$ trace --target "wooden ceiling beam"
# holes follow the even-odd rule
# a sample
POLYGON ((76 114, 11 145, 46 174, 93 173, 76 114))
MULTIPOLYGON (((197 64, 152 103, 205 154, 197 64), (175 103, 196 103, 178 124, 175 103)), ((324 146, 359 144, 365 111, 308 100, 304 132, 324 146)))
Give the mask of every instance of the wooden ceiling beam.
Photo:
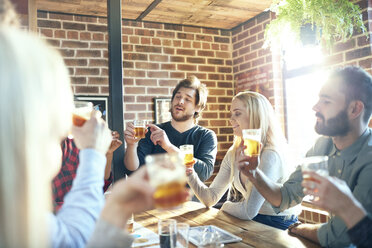
POLYGON ((162 0, 154 0, 146 9, 146 10, 141 13, 136 19, 136 21, 140 21, 148 15, 162 0))

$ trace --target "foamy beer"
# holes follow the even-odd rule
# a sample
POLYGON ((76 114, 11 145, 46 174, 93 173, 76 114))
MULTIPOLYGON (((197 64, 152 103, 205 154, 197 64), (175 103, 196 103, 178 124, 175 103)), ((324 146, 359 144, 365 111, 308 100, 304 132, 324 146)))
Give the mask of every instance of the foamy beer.
POLYGON ((242 132, 244 143, 244 144, 247 148, 244 150, 244 154, 248 156, 259 156, 260 152, 261 131, 260 129, 243 129, 242 132))
POLYGON ((180 154, 176 153, 172 154, 165 153, 163 154, 149 155, 145 158, 147 170, 148 170, 149 178, 150 183, 156 190, 153 196, 154 198, 156 208, 167 209, 175 207, 183 203, 184 199, 184 195, 186 182, 186 178, 185 167, 181 158, 180 154))
MULTIPOLYGON (((328 176, 328 156, 310 156, 312 157, 307 157, 303 159, 301 167, 302 172, 307 171, 312 171, 317 173, 322 176, 328 176)), ((303 178, 303 180, 317 181, 307 175, 304 175, 303 178)))
POLYGON ((145 120, 134 120, 133 122, 135 130, 135 138, 139 140, 140 139, 145 138, 146 131, 146 127, 147 121, 145 120))
POLYGON ((74 101, 73 120, 73 125, 81 127, 86 121, 90 119, 91 113, 93 109, 93 104, 90 102, 78 101, 74 101))
POLYGON ((193 145, 181 145, 180 147, 180 151, 183 158, 183 162, 186 167, 188 168, 192 168, 195 162, 194 159, 193 151, 194 149, 193 145))

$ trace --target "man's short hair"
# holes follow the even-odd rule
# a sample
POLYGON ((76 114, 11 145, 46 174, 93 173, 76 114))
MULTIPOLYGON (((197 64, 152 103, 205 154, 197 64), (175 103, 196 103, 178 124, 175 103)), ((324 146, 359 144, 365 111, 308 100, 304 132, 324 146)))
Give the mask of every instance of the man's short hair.
POLYGON ((372 78, 370 74, 366 72, 363 68, 355 66, 348 66, 343 68, 337 69, 331 73, 330 78, 337 77, 342 78, 343 86, 342 91, 345 95, 347 102, 351 101, 356 100, 363 102, 365 111, 364 112, 363 120, 368 123, 372 112, 372 78))
POLYGON ((183 80, 178 83, 173 91, 172 98, 171 97, 172 102, 177 92, 182 88, 194 89, 195 91, 195 106, 200 107, 200 111, 199 112, 195 112, 194 117, 196 119, 198 119, 201 115, 201 113, 205 107, 207 102, 208 92, 206 85, 200 82, 200 80, 195 76, 191 76, 186 79, 183 80))

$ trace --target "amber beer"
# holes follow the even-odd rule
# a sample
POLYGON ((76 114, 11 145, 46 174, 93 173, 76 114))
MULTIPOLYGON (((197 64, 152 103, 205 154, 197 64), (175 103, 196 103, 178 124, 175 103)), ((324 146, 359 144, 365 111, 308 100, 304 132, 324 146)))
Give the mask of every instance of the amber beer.
POLYGON ((75 101, 74 102, 74 107, 72 119, 73 121, 73 125, 81 127, 82 126, 83 126, 86 121, 90 119, 90 116, 93 109, 93 105, 91 102, 75 101))
POLYGON ((145 159, 151 186, 155 188, 155 192, 153 196, 156 208, 163 209, 167 209, 175 207, 183 203, 184 199, 184 195, 186 183, 186 178, 185 167, 181 155, 177 153, 170 154, 164 153, 165 154, 148 155, 145 159))
POLYGON ((246 129, 242 130, 244 144, 247 148, 244 151, 245 155, 250 156, 259 156, 260 152, 260 147, 261 133, 260 129, 246 129))
POLYGON ((184 199, 183 194, 184 194, 185 186, 186 183, 181 181, 173 181, 175 182, 171 182, 164 184, 158 186, 153 196, 154 197, 155 207, 165 209, 174 207, 179 205, 183 203, 184 199))
POLYGON ((135 134, 135 138, 139 140, 140 139, 145 138, 146 130, 146 125, 147 121, 145 120, 136 120, 132 123, 134 124, 135 134))
POLYGON ((193 149, 193 145, 182 145, 181 147, 180 145, 180 150, 183 157, 183 161, 184 165, 188 168, 192 168, 195 162, 194 160, 193 149))

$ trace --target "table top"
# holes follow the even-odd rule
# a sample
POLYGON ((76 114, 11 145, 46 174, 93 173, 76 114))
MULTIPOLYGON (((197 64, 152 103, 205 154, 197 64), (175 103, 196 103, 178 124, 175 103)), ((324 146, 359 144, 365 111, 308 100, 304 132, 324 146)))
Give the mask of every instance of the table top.
MULTIPOLYGON (((202 203, 190 201, 183 204, 183 206, 179 208, 170 210, 152 210, 139 214, 135 214, 135 221, 145 227, 157 233, 157 224, 159 219, 165 219, 170 218, 175 219, 179 222, 183 222, 187 223, 191 226, 214 225, 242 238, 242 242, 225 244, 225 247, 276 247, 320 247, 320 246, 310 241, 300 237, 291 235, 286 231, 278 229, 253 221, 247 221, 239 219, 215 208, 206 208, 202 203)), ((190 242, 190 247, 196 247, 191 244, 190 242)))

